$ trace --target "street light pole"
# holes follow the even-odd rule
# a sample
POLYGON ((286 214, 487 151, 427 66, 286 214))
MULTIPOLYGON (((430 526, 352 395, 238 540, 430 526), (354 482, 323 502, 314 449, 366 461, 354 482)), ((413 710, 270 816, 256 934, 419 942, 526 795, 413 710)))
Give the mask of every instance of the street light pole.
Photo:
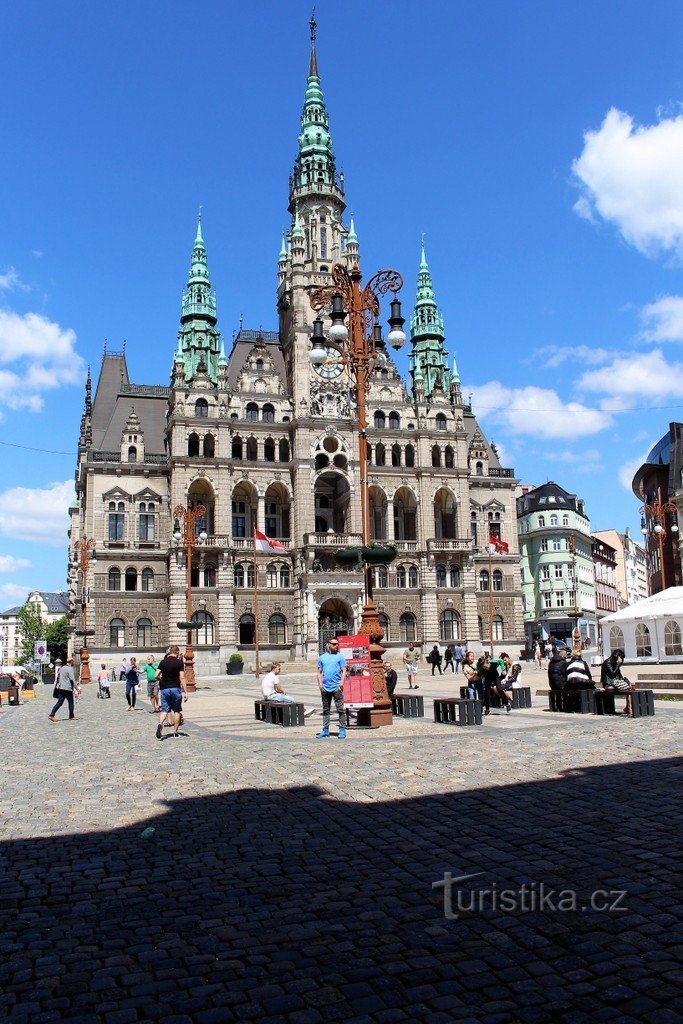
POLYGON ((667 589, 664 556, 664 538, 668 532, 676 535, 679 530, 677 523, 673 520, 668 530, 666 528, 666 518, 667 514, 673 518, 677 513, 677 506, 671 501, 662 502, 658 499, 644 505, 640 510, 645 519, 644 533, 651 532, 657 536, 659 551, 661 591, 667 589), (649 531, 649 524, 652 520, 654 524, 651 531, 649 531))
MULTIPOLYGON (((357 262, 349 269, 337 263, 331 270, 333 284, 311 290, 310 304, 318 314, 313 325, 312 346, 309 355, 312 365, 321 365, 330 357, 323 345, 325 338, 321 313, 330 309, 332 323, 325 341, 336 350, 347 369, 353 385, 353 395, 357 409, 362 541, 366 547, 371 541, 368 469, 367 420, 367 397, 371 372, 376 365, 385 365, 388 360, 379 322, 380 297, 392 292, 389 343, 398 350, 405 344, 406 336, 402 329, 404 320, 397 294, 403 286, 403 279, 396 270, 378 271, 361 290, 362 275, 357 262), (348 313, 349 327, 343 324, 348 313)), ((373 691, 373 709, 363 709, 359 714, 359 723, 375 726, 392 724, 393 719, 382 660, 384 650, 380 642, 384 635, 373 598, 372 567, 366 560, 363 564, 364 590, 364 605, 361 618, 361 631, 370 637, 371 676, 373 691)))
MULTIPOLYGON (((175 527, 173 537, 179 547, 184 547, 186 562, 186 620, 177 624, 178 628, 186 630, 187 636, 184 657, 184 676, 186 686, 189 692, 195 692, 196 686, 194 667, 194 653, 192 645, 192 631, 194 627, 191 621, 192 613, 191 577, 192 565, 192 554, 196 544, 196 523, 206 515, 206 509, 201 503, 193 507, 177 506, 174 510, 175 527)), ((199 535, 199 540, 203 542, 207 539, 207 534, 203 529, 199 535)))
POLYGON ((87 583, 89 566, 95 562, 95 539, 84 536, 76 541, 74 546, 76 558, 80 568, 81 576, 81 603, 83 626, 82 630, 76 630, 75 634, 83 637, 83 646, 80 652, 80 664, 79 679, 81 684, 91 683, 91 675, 89 661, 90 656, 87 646, 88 635, 94 635, 95 630, 88 630, 87 619, 87 614, 89 595, 87 583))

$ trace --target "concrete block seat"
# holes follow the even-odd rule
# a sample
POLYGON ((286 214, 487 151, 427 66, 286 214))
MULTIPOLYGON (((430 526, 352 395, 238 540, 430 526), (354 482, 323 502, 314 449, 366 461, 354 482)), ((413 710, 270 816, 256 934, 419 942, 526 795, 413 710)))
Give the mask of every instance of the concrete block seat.
MULTIPOLYGON (((511 698, 512 702, 512 709, 518 709, 531 708, 532 704, 531 693, 531 687, 523 687, 507 691, 511 698)), ((504 703, 501 697, 496 693, 491 693, 490 698, 490 706, 493 708, 502 708, 504 703)), ((467 697, 467 686, 460 686, 460 697, 463 699, 467 697)))
POLYGON ((655 716, 655 708, 654 695, 652 690, 620 691, 605 689, 595 691, 595 708, 594 713, 598 715, 616 715, 615 698, 620 697, 624 698, 631 696, 632 718, 649 717, 655 716))
POLYGON ((482 725, 482 705, 479 700, 461 699, 449 697, 447 698, 434 698, 434 719, 435 723, 453 724, 461 727, 482 725))
POLYGON ((595 714, 595 691, 588 689, 549 690, 549 711, 582 714, 595 714))
POLYGON ((401 694, 395 693, 391 698, 393 714, 398 717, 417 718, 424 717, 424 699, 422 695, 406 694, 401 694))

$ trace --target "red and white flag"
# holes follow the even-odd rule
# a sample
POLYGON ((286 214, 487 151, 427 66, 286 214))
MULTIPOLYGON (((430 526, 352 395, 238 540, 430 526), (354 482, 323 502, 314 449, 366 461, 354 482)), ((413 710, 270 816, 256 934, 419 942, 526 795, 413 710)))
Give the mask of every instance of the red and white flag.
POLYGON ((283 544, 276 540, 270 538, 263 533, 255 529, 254 530, 254 542, 256 550, 263 552, 287 551, 287 548, 283 544))
POLYGON ((489 549, 490 553, 509 553, 509 545, 497 537, 490 535, 489 538, 489 549))

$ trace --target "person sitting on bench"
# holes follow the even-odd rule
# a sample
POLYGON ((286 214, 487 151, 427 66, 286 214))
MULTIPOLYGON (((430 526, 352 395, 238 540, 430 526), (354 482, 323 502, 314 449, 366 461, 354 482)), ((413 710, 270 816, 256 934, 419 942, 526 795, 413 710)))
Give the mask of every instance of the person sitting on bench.
POLYGON ((567 660, 563 651, 555 647, 549 661, 547 670, 550 689, 554 691, 567 689, 567 660))
MULTIPOLYGON (((268 672, 264 675, 261 683, 263 698, 270 703, 275 704, 288 704, 297 703, 294 697, 287 694, 279 680, 281 668, 280 663, 272 663, 268 672)), ((314 708, 308 709, 304 708, 304 716, 308 717, 315 712, 314 708)))
MULTIPOLYGON (((636 689, 636 685, 631 683, 627 678, 622 676, 621 669, 624 659, 624 651, 616 648, 607 659, 602 663, 600 683, 604 690, 627 694, 636 689)), ((632 708, 630 695, 626 695, 625 715, 631 715, 632 708)))
POLYGON ((582 646, 579 644, 574 646, 572 650, 566 666, 567 678, 567 689, 595 689, 595 685, 588 665, 582 655, 582 646))

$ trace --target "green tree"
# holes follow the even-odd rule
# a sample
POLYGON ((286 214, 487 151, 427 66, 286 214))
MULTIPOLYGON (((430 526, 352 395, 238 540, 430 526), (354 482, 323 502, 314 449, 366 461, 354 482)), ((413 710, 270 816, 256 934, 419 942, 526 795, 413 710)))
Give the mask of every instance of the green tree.
POLYGON ((48 625, 46 629, 45 637, 50 655, 51 662, 55 662, 59 658, 64 663, 67 657, 68 625, 68 620, 66 615, 56 621, 48 625))
POLYGON ((19 661, 22 665, 33 660, 36 640, 46 639, 46 624, 42 619, 40 611, 35 605, 26 603, 18 613, 19 639, 19 661))

